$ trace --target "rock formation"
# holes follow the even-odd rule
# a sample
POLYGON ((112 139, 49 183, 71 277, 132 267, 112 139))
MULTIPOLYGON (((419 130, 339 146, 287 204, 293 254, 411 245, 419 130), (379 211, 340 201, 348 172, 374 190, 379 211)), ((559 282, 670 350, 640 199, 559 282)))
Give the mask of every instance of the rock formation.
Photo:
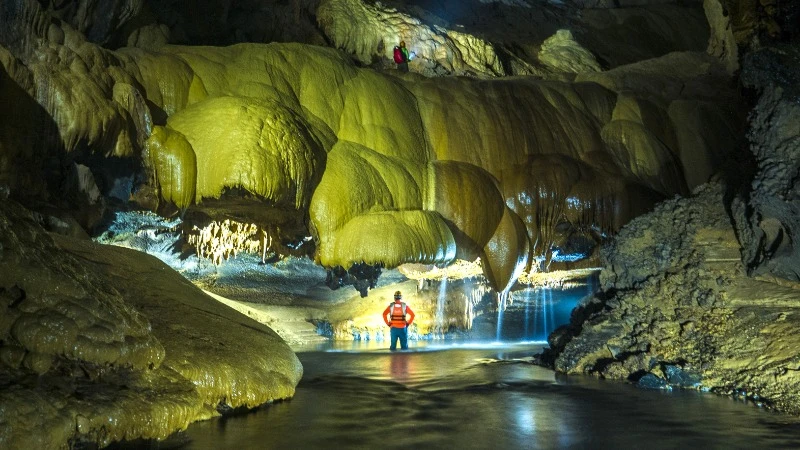
POLYGON ((156 259, 140 252, 47 234, 39 223, 45 218, 31 213, 10 199, 0 200, 0 342, 0 443, 7 448, 64 448, 68 442, 104 445, 124 439, 162 439, 193 422, 218 415, 217 408, 251 407, 292 396, 303 370, 292 350, 271 330, 218 303, 156 259))
MULTIPOLYGON (((184 218, 184 237, 195 236, 199 252, 222 262, 227 253, 256 248, 265 263, 267 248, 309 257, 328 270, 329 287, 353 282, 365 296, 383 269, 409 263, 443 266, 459 259, 481 260, 484 278, 495 292, 507 292, 524 271, 595 262, 597 245, 662 199, 691 192, 718 172, 738 145, 743 115, 733 74, 740 54, 730 48, 772 32, 785 33, 789 6, 747 22, 753 2, 706 2, 712 38, 699 3, 615 5, 602 1, 568 5, 527 1, 360 2, 356 0, 219 2, 123 0, 110 2, 14 0, 0 4, 0 105, 0 141, 0 207, 2 214, 0 298, 7 300, 0 338, 3 410, 0 442, 57 448, 72 439, 103 444, 124 438, 159 437, 213 414, 216 406, 252 406, 291 395, 302 371, 292 353, 276 334, 220 306, 153 259, 79 240, 102 229, 112 211, 141 209, 184 218), (399 73, 388 59, 394 42, 405 37, 416 54, 408 74, 399 73), (237 242, 229 251, 212 247, 217 235, 203 231, 221 222, 235 231, 237 242), (147 408, 127 392, 154 388, 165 401, 147 408), (79 400, 91 386, 112 392, 113 401, 79 400), (36 390, 33 380, 40 376, 62 389, 36 390), (98 424, 103 415, 123 418, 111 429, 98 424), (153 416, 170 418, 154 429, 143 424, 153 416), (26 423, 54 431, 45 435, 29 434, 26 423)), ((594 302, 577 315, 571 332, 578 333, 580 317, 593 317, 579 336, 555 336, 556 367, 569 372, 593 371, 614 377, 673 374, 675 366, 715 387, 752 385, 769 394, 772 385, 749 368, 767 368, 792 387, 795 362, 782 352, 770 353, 768 339, 750 348, 729 337, 751 325, 778 335, 794 316, 748 313, 736 303, 749 286, 730 254, 734 240, 718 187, 697 190, 700 200, 674 200, 657 210, 658 221, 677 213, 676 229, 635 221, 606 255, 612 265, 604 280, 610 316, 593 316, 594 302), (740 360, 743 371, 723 371, 719 351, 744 357, 761 350, 770 360, 740 360), (667 289, 667 304, 651 306, 641 298, 667 289)), ((748 271, 797 278, 795 166, 776 169, 779 158, 797 156, 792 105, 778 88, 767 91, 755 117, 756 191, 732 205, 748 271)), ((470 322, 474 298, 450 302, 459 327, 470 322)), ((444 326, 420 320, 423 333, 444 326)), ((776 295, 792 295, 781 286, 776 295)))
MULTIPOLYGON (((392 267, 404 262, 449 263, 457 253, 486 261, 486 276, 497 290, 507 289, 521 270, 532 265, 532 256, 546 255, 553 249, 553 230, 566 221, 573 229, 610 231, 651 205, 654 197, 686 191, 688 172, 694 182, 706 179, 716 159, 711 149, 680 149, 681 141, 670 136, 688 136, 697 124, 668 120, 670 104, 688 101, 670 83, 687 83, 701 76, 713 79, 723 76, 712 60, 685 59, 680 66, 693 69, 659 82, 644 82, 637 68, 619 68, 601 78, 616 90, 636 90, 617 95, 595 85, 521 79, 489 81, 458 80, 400 81, 357 67, 332 50, 296 45, 242 45, 225 48, 163 47, 158 53, 128 48, 111 53, 77 38, 62 45, 47 43, 48 50, 31 50, 21 56, 41 79, 34 85, 35 95, 54 118, 67 159, 87 162, 104 178, 102 156, 127 161, 132 179, 139 164, 150 170, 150 186, 130 186, 135 191, 155 193, 157 203, 172 203, 180 211, 236 188, 266 203, 268 208, 308 211, 317 246, 315 258, 326 267, 348 267, 361 262, 392 267), (457 179, 480 191, 466 198, 485 200, 480 208, 450 205, 458 201, 446 187, 457 179), (561 172, 560 178, 526 179, 545 163, 544 154, 560 154, 559 165, 581 167, 561 172), (524 199, 543 186, 555 195, 532 210, 524 199), (680 155, 704 162, 688 171, 680 155), (53 54, 44 65, 37 54, 53 54), (381 245, 367 236, 379 236, 381 245)), ((716 103, 700 94, 706 113, 697 116, 708 130, 734 129, 736 117, 724 112, 732 105, 729 93, 716 103)), ((118 178, 103 180, 104 186, 119 182, 118 178)))
POLYGON ((542 357, 560 371, 631 380, 650 388, 674 386, 707 389, 720 393, 741 396, 782 411, 800 414, 797 339, 800 316, 798 312, 798 257, 795 245, 797 222, 797 156, 800 140, 800 110, 797 105, 796 79, 798 60, 796 50, 781 47, 761 49, 745 58, 743 81, 761 94, 750 118, 749 142, 756 168, 755 175, 733 164, 737 176, 723 175, 729 182, 703 185, 688 198, 675 199, 660 204, 655 211, 630 222, 603 250, 604 269, 601 275, 602 290, 573 313, 571 324, 551 334, 551 349, 542 357))

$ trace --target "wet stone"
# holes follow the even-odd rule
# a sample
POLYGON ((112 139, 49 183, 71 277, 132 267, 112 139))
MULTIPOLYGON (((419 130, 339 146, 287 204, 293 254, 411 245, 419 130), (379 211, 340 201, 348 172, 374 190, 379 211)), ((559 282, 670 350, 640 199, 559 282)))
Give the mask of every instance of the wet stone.
POLYGON ((651 373, 646 374, 646 375, 639 379, 637 386, 641 388, 648 389, 669 389, 668 383, 663 379, 651 373))
POLYGON ((699 386, 701 379, 700 375, 687 371, 686 371, 679 367, 674 365, 668 365, 663 369, 669 384, 684 387, 695 387, 699 386))

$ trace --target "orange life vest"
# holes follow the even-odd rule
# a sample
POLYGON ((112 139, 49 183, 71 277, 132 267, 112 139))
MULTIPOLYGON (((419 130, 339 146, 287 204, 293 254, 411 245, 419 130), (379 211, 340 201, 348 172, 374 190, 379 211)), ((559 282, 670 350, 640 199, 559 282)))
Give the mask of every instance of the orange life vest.
POLYGON ((393 301, 388 307, 390 314, 390 320, 391 326, 396 327, 405 327, 406 323, 407 305, 403 302, 398 303, 393 301))

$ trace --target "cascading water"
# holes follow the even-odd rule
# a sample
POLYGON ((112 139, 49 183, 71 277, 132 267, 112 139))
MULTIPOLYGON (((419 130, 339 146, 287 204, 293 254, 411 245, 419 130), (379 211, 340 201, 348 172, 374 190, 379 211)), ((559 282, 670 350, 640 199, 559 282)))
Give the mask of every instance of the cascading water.
POLYGON ((525 292, 524 295, 523 301, 525 305, 524 331, 523 335, 528 337, 529 333, 529 329, 530 309, 530 292, 525 292))
POLYGON ((440 283, 439 289, 435 319, 435 324, 436 336, 443 338, 446 331, 445 322, 445 306, 447 298, 446 294, 447 286, 447 279, 445 276, 440 283))
POLYGON ((561 288, 555 287, 531 287, 511 292, 506 300, 498 294, 497 326, 496 335, 497 341, 506 341, 513 340, 542 342, 547 340, 548 336, 557 328, 568 323, 572 311, 581 299, 593 293, 597 284, 596 276, 590 276, 580 283, 561 288))
MULTIPOLYGON (((544 288, 539 290, 540 306, 541 307, 543 320, 542 325, 542 332, 545 338, 548 334, 548 319, 547 296, 544 288)), ((537 335, 537 339, 542 336, 537 335)))
POLYGON ((508 291, 504 291, 497 294, 497 308, 498 312, 497 329, 496 341, 500 342, 502 333, 503 323, 503 317, 507 302, 509 293, 508 291))

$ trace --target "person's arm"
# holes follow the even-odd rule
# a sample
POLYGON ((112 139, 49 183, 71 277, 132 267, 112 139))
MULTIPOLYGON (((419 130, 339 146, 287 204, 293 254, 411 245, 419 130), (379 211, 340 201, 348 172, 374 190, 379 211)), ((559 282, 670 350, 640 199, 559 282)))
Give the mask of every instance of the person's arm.
POLYGON ((387 307, 383 313, 382 316, 387 326, 391 326, 391 324, 388 318, 391 312, 391 305, 387 307))
POLYGON ((415 314, 411 308, 407 306, 406 308, 406 312, 409 317, 409 318, 406 322, 407 326, 410 326, 412 323, 415 317, 415 314))

